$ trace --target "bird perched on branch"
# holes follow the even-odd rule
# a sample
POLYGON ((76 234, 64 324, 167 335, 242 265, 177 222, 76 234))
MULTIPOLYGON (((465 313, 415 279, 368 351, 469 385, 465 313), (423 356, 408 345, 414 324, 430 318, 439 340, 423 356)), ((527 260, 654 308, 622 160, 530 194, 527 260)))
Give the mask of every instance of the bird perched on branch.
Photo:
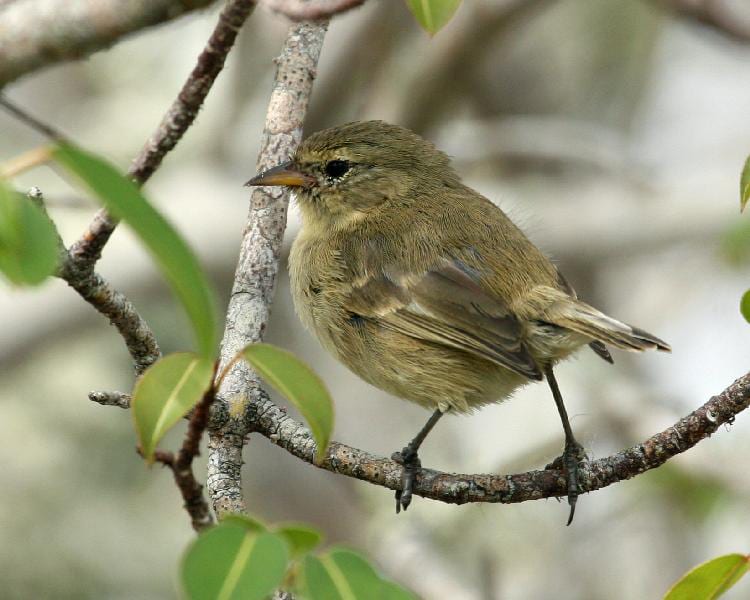
POLYGON ((495 204, 462 183, 446 155, 409 130, 380 121, 355 122, 318 132, 303 141, 292 159, 249 180, 248 186, 287 186, 295 192, 304 225, 293 246, 289 262, 295 310, 325 348, 362 379, 390 393, 434 411, 423 430, 393 458, 402 464, 402 489, 396 492, 397 512, 410 506, 414 479, 421 468, 418 451, 427 434, 445 412, 468 413, 490 403, 501 402, 526 382, 548 380, 566 434, 561 464, 566 476, 571 523, 579 491, 578 464, 586 455, 574 437, 553 371, 554 365, 586 344, 605 360, 613 362, 605 344, 630 351, 671 350, 667 344, 656 336, 612 318, 581 300, 552 263, 495 204))

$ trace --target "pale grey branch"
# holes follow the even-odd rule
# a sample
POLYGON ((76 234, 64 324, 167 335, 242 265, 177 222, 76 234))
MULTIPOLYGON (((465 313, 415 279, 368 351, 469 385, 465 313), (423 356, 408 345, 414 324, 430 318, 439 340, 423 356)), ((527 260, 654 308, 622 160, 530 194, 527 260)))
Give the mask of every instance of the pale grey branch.
POLYGON ((90 400, 98 403, 104 406, 114 406, 125 409, 130 408, 131 400, 131 395, 126 393, 115 391, 91 391, 88 396, 90 400))
POLYGON ((126 35, 176 18, 186 13, 210 5, 214 0, 98 0, 16 0, 0 5, 0 87, 25 74, 46 66, 67 60, 79 59, 112 45, 126 35))
POLYGON ((272 10, 282 14, 292 20, 297 21, 328 19, 335 15, 345 12, 361 5, 366 0, 263 0, 263 4, 272 10))
MULTIPOLYGON (((282 240, 287 220, 288 194, 281 188, 255 188, 252 193, 232 293, 227 311, 226 326, 220 354, 221 370, 244 345, 262 340, 268 322, 278 271, 282 240)), ((302 138, 302 127, 321 49, 328 22, 306 22, 292 26, 276 63, 277 71, 270 99, 257 166, 258 170, 269 168, 291 157, 302 138)), ((231 423, 223 422, 219 428, 215 420, 210 427, 208 489, 218 514, 244 510, 240 482, 241 448, 246 432, 245 415, 252 405, 264 397, 258 378, 243 362, 238 362, 224 379, 214 409, 229 416, 231 423)))
MULTIPOLYGON (((733 424, 736 415, 750 406, 750 372, 739 378, 723 391, 677 422, 642 442, 610 456, 582 463, 578 481, 584 491, 590 492, 636 476, 659 466, 676 455, 686 451, 718 430, 722 424, 733 424)), ((315 464, 316 445, 308 429, 287 415, 285 410, 275 404, 261 391, 256 400, 247 404, 244 429, 259 433, 298 458, 323 469, 394 490, 400 489, 402 467, 391 459, 377 456, 362 450, 332 441, 322 464, 315 464)), ((566 496, 567 484, 563 472, 551 464, 544 469, 505 475, 448 473, 424 468, 415 481, 414 494, 448 503, 461 504, 472 502, 515 503, 544 498, 566 496)), ((228 424, 230 419, 226 405, 214 413, 213 419, 228 424)))
MULTIPOLYGON (((54 222, 50 219, 57 236, 59 263, 56 274, 78 292, 78 294, 98 311, 109 319, 119 332, 134 362, 135 374, 139 376, 162 355, 153 332, 132 303, 125 295, 115 289, 97 273, 92 269, 81 269, 71 257, 58 232, 54 222)), ((27 195, 44 213, 48 217, 42 192, 38 187, 32 187, 27 195)))

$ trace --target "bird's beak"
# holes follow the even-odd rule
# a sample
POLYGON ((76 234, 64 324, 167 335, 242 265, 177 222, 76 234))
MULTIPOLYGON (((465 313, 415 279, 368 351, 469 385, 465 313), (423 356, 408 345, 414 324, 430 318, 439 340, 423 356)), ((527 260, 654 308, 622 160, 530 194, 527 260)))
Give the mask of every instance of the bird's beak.
POLYGON ((248 186, 281 186, 304 187, 312 187, 316 182, 315 178, 301 172, 295 168, 293 161, 288 161, 263 172, 249 180, 245 185, 248 186))

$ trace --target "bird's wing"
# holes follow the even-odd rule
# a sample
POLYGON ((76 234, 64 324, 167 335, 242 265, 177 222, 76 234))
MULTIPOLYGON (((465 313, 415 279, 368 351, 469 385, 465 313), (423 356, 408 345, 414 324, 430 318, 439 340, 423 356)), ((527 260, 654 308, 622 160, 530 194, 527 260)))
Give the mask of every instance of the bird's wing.
MULTIPOLYGON (((589 343, 591 350, 608 363, 613 364, 614 360, 605 344, 597 340, 595 340, 589 343)), ((557 268, 558 282, 561 289, 574 298, 577 298, 577 294, 574 289, 558 269, 557 268)))
POLYGON ((518 320, 501 301, 484 290, 470 270, 455 261, 445 259, 426 271, 417 274, 388 271, 367 278, 352 290, 347 307, 354 314, 406 335, 460 349, 493 362, 532 379, 542 380, 542 372, 522 340, 522 329, 518 320))

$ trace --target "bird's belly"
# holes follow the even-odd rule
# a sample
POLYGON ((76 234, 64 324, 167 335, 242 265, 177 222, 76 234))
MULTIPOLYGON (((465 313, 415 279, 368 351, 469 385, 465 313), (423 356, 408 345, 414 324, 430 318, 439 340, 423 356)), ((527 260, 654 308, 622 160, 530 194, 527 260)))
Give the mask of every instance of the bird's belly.
POLYGON ((516 389, 528 381, 525 377, 485 360, 456 349, 410 337, 383 327, 369 320, 350 319, 342 326, 317 332, 322 344, 342 363, 367 382, 393 395, 419 404, 431 410, 437 408, 465 413, 487 404, 504 400, 516 389))
POLYGON ((305 326, 314 333, 323 347, 353 372, 369 383, 393 395, 419 404, 429 409, 451 409, 458 412, 469 412, 486 404, 503 401, 516 389, 528 381, 525 377, 485 360, 447 346, 414 338, 387 328, 371 320, 351 314, 346 308, 346 293, 338 295, 335 290, 340 288, 340 283, 334 285, 326 279, 334 269, 314 270, 311 266, 323 261, 312 261, 308 253, 311 249, 296 241, 292 251, 297 260, 290 262, 292 292, 297 313, 305 326))

